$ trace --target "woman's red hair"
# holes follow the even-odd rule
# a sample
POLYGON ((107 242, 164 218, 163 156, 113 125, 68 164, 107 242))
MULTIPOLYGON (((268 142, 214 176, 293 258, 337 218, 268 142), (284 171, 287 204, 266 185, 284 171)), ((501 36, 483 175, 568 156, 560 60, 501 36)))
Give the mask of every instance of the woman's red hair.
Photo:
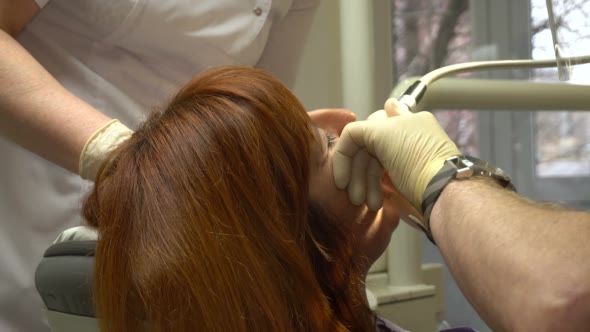
POLYGON ((310 155, 314 137, 310 119, 294 95, 277 80, 259 70, 237 67, 225 67, 205 72, 183 87, 164 110, 151 116, 135 134, 114 152, 99 174, 94 188, 84 205, 83 214, 91 225, 98 227, 100 236, 97 246, 94 285, 94 300, 103 331, 137 331, 147 326, 154 331, 333 331, 374 329, 370 312, 362 302, 360 276, 350 260, 350 245, 345 235, 327 224, 312 225, 309 217, 313 210, 309 205, 310 155))

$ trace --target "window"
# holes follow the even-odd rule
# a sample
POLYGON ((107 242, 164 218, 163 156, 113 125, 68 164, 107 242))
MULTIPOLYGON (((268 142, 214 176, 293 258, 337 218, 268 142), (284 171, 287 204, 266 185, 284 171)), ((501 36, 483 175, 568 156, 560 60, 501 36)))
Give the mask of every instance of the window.
MULTIPOLYGON (((512 134, 512 146, 511 161, 517 186, 523 194, 540 200, 559 201, 574 207, 586 209, 590 208, 590 153, 588 152, 590 143, 590 112, 561 112, 537 112, 513 114, 510 125, 519 129, 512 134)), ((563 55, 590 55, 590 25, 585 18, 590 12, 590 5, 587 1, 577 0, 554 0, 554 13, 558 24, 559 44, 563 55)), ((529 53, 532 58, 550 58, 554 56, 550 31, 546 23, 547 16, 543 11, 545 5, 543 0, 520 1, 520 6, 530 6, 530 21, 513 26, 513 30, 528 30, 531 42, 529 53)), ((572 79, 562 84, 590 84, 587 78, 590 70, 589 65, 573 66, 572 79)), ((536 81, 558 81, 557 69, 534 70, 530 74, 530 79, 536 81)), ((520 46, 520 53, 526 46, 520 46)))
MULTIPOLYGON (((534 124, 535 173, 538 178, 583 177, 590 177, 590 112, 542 112, 534 115, 534 124)), ((563 56, 573 56, 590 54, 590 22, 585 18, 590 11, 590 2, 582 0, 561 0, 552 2, 560 51, 563 56)), ((532 58, 550 58, 554 56, 553 42, 548 24, 548 19, 545 0, 531 0, 531 9, 532 58)), ((582 65, 573 67, 570 76, 571 82, 582 84, 590 84, 590 65, 582 65)), ((534 70, 532 79, 542 81, 556 81, 559 77, 557 69, 553 68, 534 70)))

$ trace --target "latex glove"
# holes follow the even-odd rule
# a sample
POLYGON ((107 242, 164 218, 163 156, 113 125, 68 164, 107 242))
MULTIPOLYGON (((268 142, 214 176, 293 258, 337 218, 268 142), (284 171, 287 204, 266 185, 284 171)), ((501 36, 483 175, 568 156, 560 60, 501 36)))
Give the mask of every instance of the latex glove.
POLYGON ((117 120, 114 119, 101 127, 93 133, 93 134, 87 141, 82 151, 79 162, 79 173, 82 178, 89 180, 94 181, 98 171, 103 162, 110 152, 116 148, 133 134, 133 131, 128 128, 117 120))
MULTIPOLYGON (((350 179, 347 188, 350 201, 357 206, 365 203, 370 210, 375 211, 379 210, 383 205, 383 199, 384 195, 381 186, 381 180, 384 174, 384 170, 378 159, 370 155, 366 149, 360 149, 354 156, 352 160, 352 166, 350 174, 350 179)), ((369 121, 377 121, 388 117, 384 110, 380 110, 371 114, 367 119, 369 121)))
MULTIPOLYGON (((420 230, 425 229, 419 225, 425 226, 425 222, 421 216, 422 215, 399 191, 391 181, 388 174, 384 170, 380 163, 376 158, 371 156, 371 162, 376 162, 378 166, 372 165, 366 168, 366 176, 364 177, 357 173, 363 172, 354 167, 359 156, 368 155, 367 149, 362 149, 355 155, 353 163, 352 178, 347 187, 351 202, 353 199, 352 193, 359 195, 362 193, 366 199, 366 203, 369 208, 375 211, 383 206, 385 209, 384 201, 384 197, 394 206, 400 219, 401 219, 420 230), (361 183, 361 179, 366 179, 367 184, 361 183), (356 181, 352 180, 356 177, 356 181)), ((399 115, 400 112, 411 114, 409 110, 400 108, 396 99, 389 99, 385 105, 384 110, 379 110, 369 115, 368 120, 376 121, 386 119, 387 117, 399 115)))
POLYGON ((425 112, 414 114, 409 113, 396 116, 402 112, 402 106, 394 99, 389 99, 385 105, 385 114, 394 116, 386 118, 381 117, 380 121, 362 121, 350 123, 345 127, 335 148, 333 159, 334 179, 337 187, 343 189, 352 184, 353 162, 358 152, 366 149, 370 155, 375 156, 387 172, 394 185, 405 198, 409 200, 416 209, 421 212, 422 197, 427 185, 442 167, 444 162, 447 158, 461 154, 431 113, 425 112))

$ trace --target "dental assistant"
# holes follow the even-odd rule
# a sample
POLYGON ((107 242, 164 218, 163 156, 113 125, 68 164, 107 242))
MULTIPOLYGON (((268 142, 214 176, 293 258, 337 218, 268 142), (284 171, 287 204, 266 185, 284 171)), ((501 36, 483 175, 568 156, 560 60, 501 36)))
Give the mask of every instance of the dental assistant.
MULTIPOLYGON (((333 167, 336 185, 342 189, 347 188, 349 192, 371 197, 352 167, 355 155, 365 149, 379 160, 397 189, 424 218, 414 218, 416 224, 438 247, 459 287, 485 322, 495 331, 588 331, 590 322, 590 213, 570 210, 527 199, 510 190, 509 178, 500 171, 476 159, 463 156, 430 112, 399 115, 402 106, 394 98, 386 101, 385 110, 390 117, 378 116, 380 121, 362 121, 348 124, 343 130, 334 152, 333 167)), ((407 210, 409 215, 415 211, 407 210)))
POLYGON ((273 1, 237 0, 150 1, 92 0, 0 0, 0 159, 0 326, 0 331, 47 331, 48 327, 44 321, 43 305, 35 289, 33 280, 35 268, 44 251, 62 230, 81 224, 79 209, 82 199, 90 185, 74 172, 92 180, 104 155, 132 133, 127 127, 134 128, 146 117, 152 106, 162 102, 183 83, 205 68, 230 64, 253 66, 269 71, 289 86, 293 85, 304 43, 319 0, 277 0, 273 1))

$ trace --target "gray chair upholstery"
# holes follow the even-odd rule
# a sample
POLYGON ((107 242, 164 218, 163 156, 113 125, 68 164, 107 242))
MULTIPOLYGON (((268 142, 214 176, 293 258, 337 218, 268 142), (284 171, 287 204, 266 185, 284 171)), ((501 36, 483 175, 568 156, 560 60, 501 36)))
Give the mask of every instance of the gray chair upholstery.
POLYGON ((76 238, 64 239, 60 236, 59 240, 66 242, 56 242, 48 248, 37 268, 35 275, 35 281, 37 289, 47 307, 49 323, 52 331, 61 332, 90 332, 99 331, 92 300, 92 290, 94 259, 94 253, 97 241, 90 239, 80 240, 76 238))

